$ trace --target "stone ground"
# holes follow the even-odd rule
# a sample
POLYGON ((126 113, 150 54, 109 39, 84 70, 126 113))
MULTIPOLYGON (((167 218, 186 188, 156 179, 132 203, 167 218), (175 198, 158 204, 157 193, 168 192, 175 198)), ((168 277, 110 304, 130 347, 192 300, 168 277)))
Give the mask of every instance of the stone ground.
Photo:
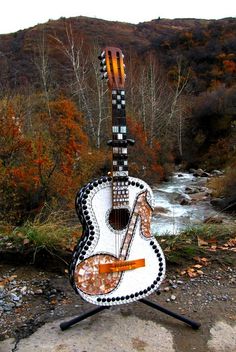
POLYGON ((210 265, 202 269, 203 274, 193 278, 181 275, 172 267, 167 270, 167 277, 161 288, 159 295, 155 294, 151 295, 149 299, 167 308, 201 323, 200 330, 194 330, 188 325, 151 308, 139 302, 110 308, 103 311, 79 323, 66 331, 61 331, 58 324, 95 307, 82 301, 71 288, 66 275, 38 270, 29 266, 14 267, 3 264, 0 267, 0 352, 47 352, 59 351, 64 352, 133 352, 149 352, 153 351, 164 352, 236 352, 236 275, 235 268, 221 265, 210 265))

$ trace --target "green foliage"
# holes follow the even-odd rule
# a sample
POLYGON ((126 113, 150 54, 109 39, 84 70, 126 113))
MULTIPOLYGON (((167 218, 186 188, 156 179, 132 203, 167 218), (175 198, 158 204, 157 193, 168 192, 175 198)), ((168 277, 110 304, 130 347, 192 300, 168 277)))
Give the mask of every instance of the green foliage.
POLYGON ((224 252, 224 255, 217 255, 218 251, 214 252, 208 251, 212 243, 217 244, 219 246, 223 245, 232 238, 235 238, 236 232, 236 225, 234 224, 229 225, 215 224, 204 224, 196 226, 190 227, 182 231, 179 235, 173 236, 158 236, 157 240, 159 241, 165 253, 168 262, 174 264, 180 265, 187 262, 191 262, 194 257, 204 256, 205 257, 212 257, 212 253, 216 253, 213 260, 226 264, 230 264, 235 263, 235 259, 233 256, 233 252, 224 252), (201 246, 201 242, 198 241, 204 241, 207 245, 209 241, 209 246, 201 246))
POLYGON ((27 250, 30 248, 37 251, 40 248, 44 248, 51 251, 60 250, 68 250, 72 251, 81 234, 81 230, 78 224, 74 225, 73 224, 74 217, 72 212, 58 211, 56 212, 50 212, 47 217, 43 220, 44 217, 43 212, 32 221, 26 221, 22 226, 18 226, 10 230, 9 227, 3 226, 0 232, 0 237, 4 237, 20 250, 27 250))

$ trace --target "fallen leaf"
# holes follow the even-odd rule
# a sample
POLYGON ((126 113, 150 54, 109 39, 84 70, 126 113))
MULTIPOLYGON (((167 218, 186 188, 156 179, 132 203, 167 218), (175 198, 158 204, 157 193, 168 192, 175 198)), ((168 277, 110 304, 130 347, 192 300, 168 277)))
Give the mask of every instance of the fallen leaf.
POLYGON ((198 236, 197 235, 198 245, 199 247, 208 246, 208 242, 198 236))
POLYGON ((188 276, 192 278, 197 277, 198 274, 194 271, 192 271, 188 270, 187 272, 188 276))
POLYGON ((198 270, 196 271, 199 275, 203 275, 204 274, 202 270, 198 270))
POLYGON ((210 243, 217 243, 217 242, 216 238, 210 238, 212 239, 208 239, 207 242, 210 243))
POLYGON ((208 259, 204 257, 203 257, 196 256, 192 258, 199 263, 204 265, 205 266, 209 264, 209 259, 208 259))
POLYGON ((170 247, 168 247, 164 249, 164 252, 170 252, 171 251, 170 247))
POLYGON ((202 265, 198 264, 196 264, 192 267, 199 269, 202 268, 202 265))
POLYGON ((24 238, 25 236, 22 232, 18 232, 17 231, 16 236, 20 238, 24 238))

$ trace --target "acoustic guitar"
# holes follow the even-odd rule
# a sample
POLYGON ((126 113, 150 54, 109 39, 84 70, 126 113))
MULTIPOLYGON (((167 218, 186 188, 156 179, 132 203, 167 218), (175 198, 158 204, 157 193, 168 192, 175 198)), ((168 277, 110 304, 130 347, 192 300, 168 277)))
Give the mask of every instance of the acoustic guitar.
POLYGON ((111 93, 112 113, 112 139, 108 143, 112 148, 112 171, 110 176, 104 176, 90 182, 77 193, 75 204, 77 213, 83 228, 83 235, 74 250, 69 272, 71 284, 75 291, 85 300, 96 305, 109 306, 133 302, 151 294, 160 286, 165 274, 165 260, 164 255, 155 237, 151 234, 150 225, 154 202, 151 188, 143 180, 128 176, 128 146, 135 142, 127 137, 127 132, 125 108, 125 79, 123 55, 119 48, 107 47, 100 55, 102 76, 108 81, 108 86, 111 93))

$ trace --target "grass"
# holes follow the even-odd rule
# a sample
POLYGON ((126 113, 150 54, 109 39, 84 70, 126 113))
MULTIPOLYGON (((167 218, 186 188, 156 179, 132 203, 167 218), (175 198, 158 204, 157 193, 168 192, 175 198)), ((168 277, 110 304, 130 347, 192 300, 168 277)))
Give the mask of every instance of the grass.
POLYGON ((32 248, 37 250, 40 248, 44 248, 51 251, 64 250, 68 250, 72 251, 81 234, 81 227, 79 223, 74 221, 74 216, 72 212, 59 211, 55 212, 51 212, 44 221, 41 214, 32 221, 26 221, 22 226, 12 227, 6 224, 0 224, 0 247, 5 247, 9 249, 14 248, 23 251, 32 248))
POLYGON ((193 258, 197 256, 205 256, 212 259, 214 257, 215 261, 219 260, 231 264, 235 263, 235 252, 223 251, 222 249, 223 255, 219 255, 219 251, 216 249, 225 245, 231 238, 235 238, 236 234, 236 224, 227 225, 223 224, 203 224, 196 226, 187 228, 178 235, 174 236, 159 236, 157 239, 164 251, 168 262, 174 264, 181 264, 185 261, 192 261, 193 258))
MULTIPOLYGON (((0 223, 0 249, 5 250, 14 250, 23 253, 29 250, 37 252, 43 248, 55 254, 59 252, 68 251, 72 252, 81 235, 81 226, 73 212, 60 212, 51 212, 44 220, 42 215, 38 216, 32 221, 28 221, 21 226, 13 227, 7 224, 0 223)), ((172 236, 158 236, 157 239, 164 251, 167 261, 172 264, 182 265, 184 263, 191 262, 195 256, 203 256, 213 258, 216 262, 223 261, 224 263, 235 264, 235 252, 226 251, 210 251, 212 245, 222 246, 231 238, 235 238, 236 234, 236 223, 230 225, 222 224, 203 224, 187 228, 178 235, 172 236), (207 246, 201 245, 201 241, 206 242, 207 246)))

